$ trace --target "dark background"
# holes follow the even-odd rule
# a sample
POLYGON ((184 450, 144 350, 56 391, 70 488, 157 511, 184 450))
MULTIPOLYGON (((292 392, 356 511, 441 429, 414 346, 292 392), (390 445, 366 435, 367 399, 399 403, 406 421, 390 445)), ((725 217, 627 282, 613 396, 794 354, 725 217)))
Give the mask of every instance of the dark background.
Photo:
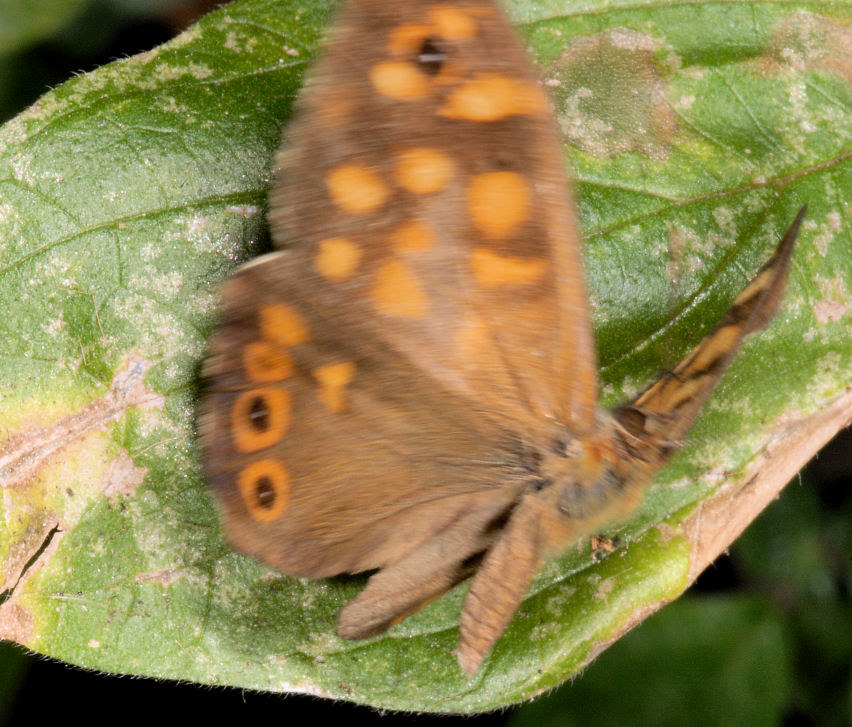
MULTIPOLYGON (((76 716, 93 726, 131 719, 156 722, 191 715, 196 720, 311 718, 365 723, 431 725, 463 720, 465 725, 637 725, 728 724, 848 727, 852 722, 852 437, 847 429, 824 450, 682 599, 661 611, 606 652, 577 680, 523 708, 470 718, 390 714, 309 697, 284 696, 96 674, 27 653, 15 645, 0 644, 0 726, 76 716), (712 627, 716 618, 725 623, 723 628, 712 627)), ((12 117, 49 89, 72 75, 161 44, 216 5, 202 0, 91 0, 52 30, 11 54, 0 55, 0 123, 12 117)))

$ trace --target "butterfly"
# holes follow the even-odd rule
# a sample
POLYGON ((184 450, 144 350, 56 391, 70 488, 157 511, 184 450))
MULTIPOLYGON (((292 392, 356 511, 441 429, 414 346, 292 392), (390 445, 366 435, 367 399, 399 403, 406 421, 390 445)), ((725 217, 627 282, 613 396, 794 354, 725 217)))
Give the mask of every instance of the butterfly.
POLYGON ((638 396, 611 412, 598 407, 595 348, 580 260, 579 229, 549 102, 505 17, 490 0, 346 0, 304 91, 277 160, 269 214, 275 251, 240 268, 222 288, 223 309, 205 366, 200 421, 204 473, 220 505, 227 536, 236 548, 289 575, 317 578, 374 570, 363 591, 338 613, 338 634, 345 639, 372 637, 471 577, 460 618, 459 663, 466 675, 474 674, 510 621, 542 560, 634 510, 649 479, 677 448, 744 337, 764 325, 777 308, 803 209, 773 255, 716 326, 686 358, 638 396))

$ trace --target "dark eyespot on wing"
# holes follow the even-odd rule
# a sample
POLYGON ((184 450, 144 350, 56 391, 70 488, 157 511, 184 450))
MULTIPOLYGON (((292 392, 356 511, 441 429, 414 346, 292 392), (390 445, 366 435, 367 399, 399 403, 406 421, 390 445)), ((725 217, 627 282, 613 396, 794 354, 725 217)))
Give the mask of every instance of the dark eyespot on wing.
POLYGON ((445 63, 447 58, 447 54, 444 43, 441 38, 429 37, 424 39, 418 51, 417 58, 418 67, 425 73, 430 76, 435 76, 439 74, 445 63))

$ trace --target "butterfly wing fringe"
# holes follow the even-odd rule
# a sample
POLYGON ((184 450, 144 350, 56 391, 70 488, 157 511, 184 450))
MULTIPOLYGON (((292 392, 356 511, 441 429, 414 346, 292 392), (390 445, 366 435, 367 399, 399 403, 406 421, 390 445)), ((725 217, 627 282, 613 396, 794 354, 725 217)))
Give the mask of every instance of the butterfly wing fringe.
POLYGON ((626 447, 638 453, 645 469, 653 470, 659 467, 675 450, 714 389, 720 377, 731 362, 744 338, 763 327, 778 309, 798 231, 807 210, 806 205, 799 212, 770 259, 733 302, 719 322, 679 364, 629 403, 616 409, 614 415, 627 433, 626 447))

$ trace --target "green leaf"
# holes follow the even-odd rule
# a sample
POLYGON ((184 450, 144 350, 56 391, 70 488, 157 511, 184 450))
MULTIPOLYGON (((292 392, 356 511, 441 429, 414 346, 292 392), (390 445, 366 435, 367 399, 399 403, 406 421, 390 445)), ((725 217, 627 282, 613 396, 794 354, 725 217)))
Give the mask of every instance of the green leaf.
POLYGON ((214 320, 218 284, 240 263, 266 245, 264 210, 272 154, 331 10, 329 2, 248 0, 228 5, 164 46, 67 82, 0 130, 0 374, 2 517, 0 521, 0 636, 73 664, 114 672, 323 695, 395 709, 470 713, 520 701, 567 679, 640 619, 684 590, 706 553, 700 515, 728 506, 737 521, 739 484, 775 451, 766 446, 828 411, 852 380, 852 272, 852 71, 843 52, 852 33, 852 8, 835 4, 736 3, 680 4, 516 0, 509 7, 542 67, 566 137, 586 236, 587 273, 596 323, 604 403, 611 405, 638 391, 698 341, 764 261, 801 204, 810 205, 781 312, 765 332, 750 341, 697 424, 686 448, 657 480, 637 514, 618 530, 627 545, 597 563, 586 546, 545 564, 512 624, 474 680, 465 681, 452 655, 463 585, 380 638, 346 643, 334 636, 334 613, 363 586, 363 578, 302 581, 268 571, 228 548, 200 474, 194 429, 199 367, 214 320))

